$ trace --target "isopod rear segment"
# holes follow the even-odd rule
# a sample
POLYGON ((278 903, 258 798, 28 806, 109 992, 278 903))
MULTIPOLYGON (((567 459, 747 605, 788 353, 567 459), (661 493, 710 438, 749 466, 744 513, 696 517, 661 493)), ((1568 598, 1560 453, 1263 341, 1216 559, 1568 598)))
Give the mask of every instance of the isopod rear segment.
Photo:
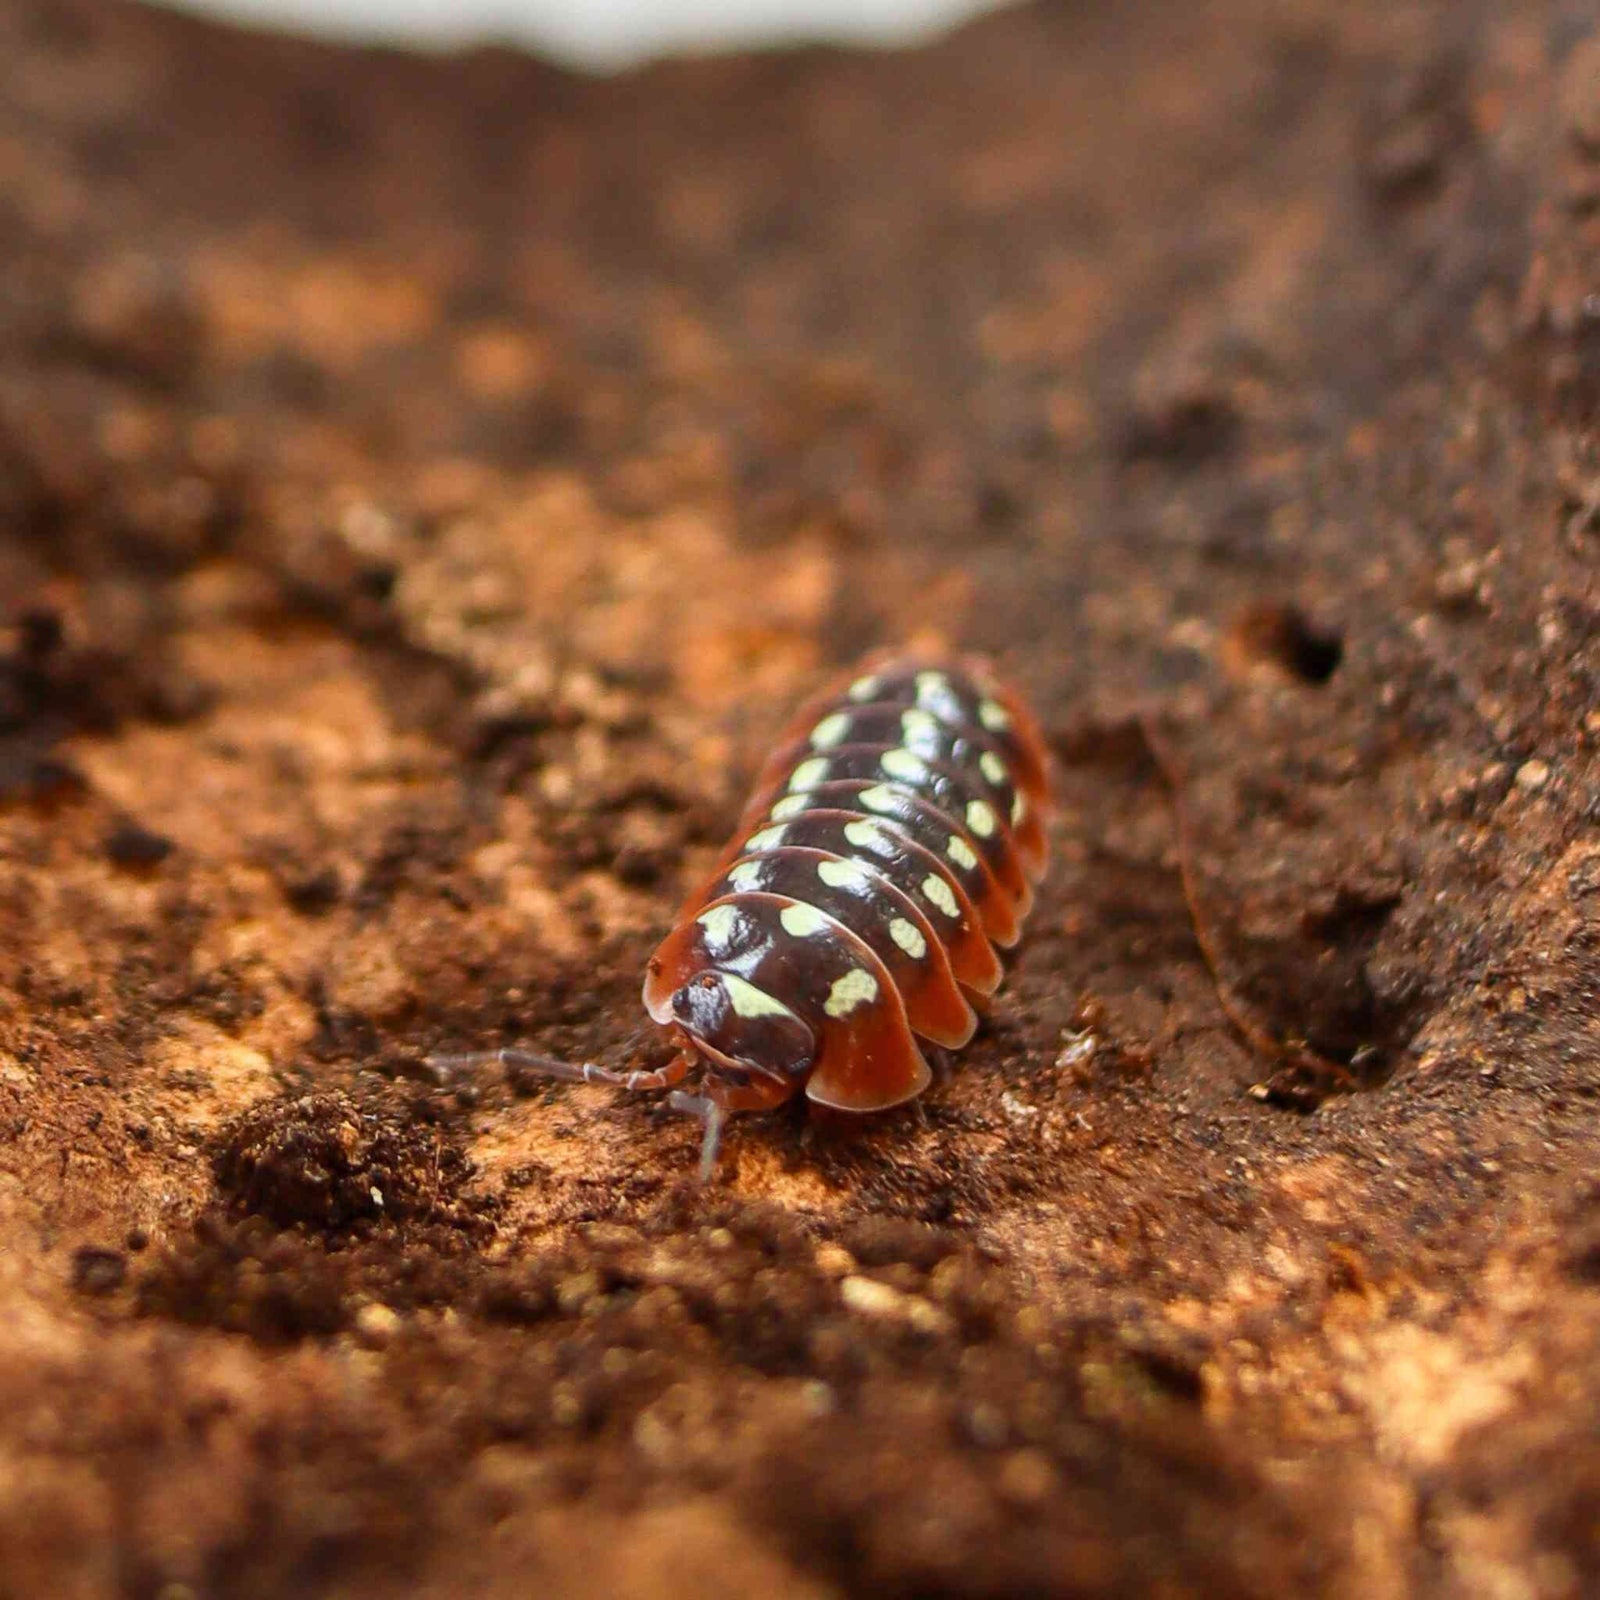
POLYGON ((670 1104, 705 1121, 701 1175, 710 1176, 728 1113, 776 1107, 799 1092, 819 1104, 854 1113, 886 1109, 920 1095, 932 1078, 918 1040, 951 1049, 966 1044, 1003 973, 995 947, 1015 944, 1046 862, 1046 825, 1050 796, 1046 750, 1037 724, 1019 697, 979 658, 948 660, 893 654, 870 659, 803 708, 763 767, 734 837, 647 965, 644 1007, 678 1047, 672 1063, 655 1072, 626 1074, 512 1050, 488 1056, 561 1078, 671 1091, 670 1104))

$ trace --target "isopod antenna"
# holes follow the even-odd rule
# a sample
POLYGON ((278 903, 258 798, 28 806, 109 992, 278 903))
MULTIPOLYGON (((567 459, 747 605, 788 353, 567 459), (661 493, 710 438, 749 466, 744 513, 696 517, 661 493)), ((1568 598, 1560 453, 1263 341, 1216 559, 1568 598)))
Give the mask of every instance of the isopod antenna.
POLYGON ((496 1066, 505 1071, 531 1074, 554 1081, 597 1085, 632 1093, 671 1090, 666 1102, 670 1109, 702 1121, 704 1132, 698 1171, 700 1181, 709 1182, 713 1176, 728 1115, 725 1109, 704 1095, 689 1094, 674 1087, 683 1080, 691 1062, 682 1054, 664 1068, 623 1072, 592 1062, 575 1063, 513 1046, 499 1049, 428 1057, 428 1066, 445 1078, 496 1066))

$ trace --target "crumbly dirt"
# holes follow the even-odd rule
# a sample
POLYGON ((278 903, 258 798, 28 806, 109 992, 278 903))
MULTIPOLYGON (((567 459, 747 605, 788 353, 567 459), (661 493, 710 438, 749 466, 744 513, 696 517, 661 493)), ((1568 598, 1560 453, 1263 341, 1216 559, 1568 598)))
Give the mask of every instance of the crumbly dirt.
POLYGON ((915 53, 791 52, 669 65, 590 82, 499 49, 434 60, 237 33, 111 0, 11 0, 0 17, 0 1597, 187 1599, 318 1595, 1572 1597, 1600 1591, 1600 48, 1582 4, 1025 4, 915 53), (429 1054, 506 1043, 642 1066, 659 1052, 636 1001, 642 962, 731 822, 764 742, 821 674, 868 646, 917 637, 992 650, 1041 711, 1060 766, 1053 869, 993 1017, 923 1107, 873 1119, 743 1118, 711 1189, 691 1183, 697 1130, 646 1099, 429 1068, 429 1054))

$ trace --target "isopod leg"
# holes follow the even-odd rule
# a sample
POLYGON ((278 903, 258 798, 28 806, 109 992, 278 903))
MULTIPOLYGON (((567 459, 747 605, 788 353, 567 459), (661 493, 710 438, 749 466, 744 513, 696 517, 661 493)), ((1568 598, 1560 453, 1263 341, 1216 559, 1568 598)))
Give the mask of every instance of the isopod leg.
POLYGON ((631 1092, 666 1089, 681 1081, 687 1071, 688 1061, 681 1056, 666 1067, 649 1071, 620 1072, 591 1062, 575 1063, 516 1048, 503 1048, 498 1050, 428 1058, 432 1066, 446 1074, 495 1065, 559 1081, 609 1086, 631 1092))
POLYGON ((692 1095, 682 1091, 674 1091, 666 1101, 671 1109, 700 1119, 705 1126, 699 1165, 699 1178, 702 1183, 709 1183, 713 1176, 728 1115, 727 1109, 703 1095, 692 1095))

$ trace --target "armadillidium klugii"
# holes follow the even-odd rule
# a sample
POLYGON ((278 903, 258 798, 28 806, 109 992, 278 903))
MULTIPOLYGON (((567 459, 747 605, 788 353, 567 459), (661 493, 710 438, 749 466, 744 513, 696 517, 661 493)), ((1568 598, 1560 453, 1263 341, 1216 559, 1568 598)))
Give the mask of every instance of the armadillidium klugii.
POLYGON ((710 1173, 728 1113, 775 1108, 801 1091, 817 1104, 859 1114, 894 1107, 922 1093, 932 1076, 917 1039, 951 1049, 966 1044, 1003 973, 995 948, 1015 944, 1046 862, 1045 815, 1050 798, 1044 742, 1033 716, 982 660, 888 656, 868 660, 849 679, 804 707, 763 768, 732 842, 649 962, 643 995, 646 1011, 680 1046, 675 1060, 657 1071, 627 1073, 515 1051, 492 1052, 491 1058, 548 1075, 633 1089, 670 1089, 672 1106, 706 1122, 701 1171, 710 1173), (676 1087, 698 1073, 695 1093, 676 1087))

